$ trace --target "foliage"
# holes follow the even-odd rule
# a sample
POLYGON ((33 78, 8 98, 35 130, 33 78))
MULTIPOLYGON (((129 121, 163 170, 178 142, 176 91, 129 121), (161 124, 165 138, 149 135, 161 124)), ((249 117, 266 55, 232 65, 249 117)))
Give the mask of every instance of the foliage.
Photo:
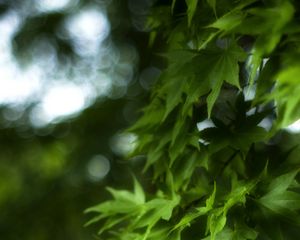
POLYGON ((222 0, 216 1, 174 0, 168 6, 156 4, 149 16, 148 26, 155 34, 150 35, 152 44, 164 44, 165 50, 162 56, 168 63, 152 90, 149 104, 144 108, 142 117, 128 130, 138 136, 137 147, 132 156, 141 155, 145 156, 144 172, 151 176, 151 182, 143 180, 143 186, 134 178, 134 191, 107 189, 114 198, 90 208, 86 212, 94 212, 95 216, 89 223, 101 222, 100 233, 108 239, 129 239, 140 240, 163 239, 209 239, 213 240, 240 239, 296 239, 299 234, 300 214, 300 187, 297 176, 300 169, 299 159, 291 154, 294 148, 277 156, 269 149, 280 144, 276 140, 283 128, 300 118, 299 101, 300 48, 299 21, 300 6, 297 1, 287 0, 222 0))

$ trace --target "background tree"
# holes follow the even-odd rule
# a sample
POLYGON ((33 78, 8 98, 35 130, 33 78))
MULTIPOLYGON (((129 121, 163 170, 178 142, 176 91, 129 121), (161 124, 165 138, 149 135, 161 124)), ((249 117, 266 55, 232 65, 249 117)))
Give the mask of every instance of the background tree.
MULTIPOLYGON (((158 69, 149 67, 147 44, 148 36, 139 30, 141 9, 149 6, 140 2, 140 9, 133 9, 134 2, 120 1, 53 1, 41 0, 11 1, 0 1, 1 10, 0 25, 1 38, 0 43, 0 153, 0 238, 8 240, 22 239, 26 240, 63 239, 92 239, 97 229, 92 227, 86 228, 82 227, 88 219, 83 210, 108 196, 104 189, 107 184, 115 186, 129 187, 131 183, 130 171, 139 163, 124 164, 123 155, 131 147, 132 135, 119 133, 137 118, 137 112, 147 95, 149 72, 153 76, 158 75, 158 69), (56 118, 40 125, 35 120, 44 114, 38 110, 43 104, 43 99, 55 80, 57 85, 66 82, 77 87, 83 83, 95 90, 96 94, 92 91, 85 106, 73 114, 56 118), (66 31, 65 24, 86 12, 93 16, 102 13, 109 25, 110 30, 101 44, 102 48, 85 54, 80 51, 80 46, 74 44, 76 39, 66 31), (42 88, 32 96, 19 102, 15 101, 4 102, 8 87, 17 77, 17 69, 21 69, 20 83, 12 89, 15 93, 26 91, 26 71, 32 67, 37 68, 41 67, 46 73, 41 76, 33 74, 28 81, 33 83, 38 77, 43 79, 42 88), (10 60, 4 59, 9 52, 15 70, 11 79, 7 79, 10 60), (105 77, 113 87, 107 90, 100 83, 105 77), (11 38, 7 40, 7 46, 3 42, 14 28, 11 38), (48 8, 55 3, 62 7, 58 9, 48 8), (143 73, 141 79, 137 74, 138 67, 143 73), (99 51, 98 56, 93 53, 99 51), (104 57, 106 62, 100 60, 104 57)), ((67 91, 65 97, 54 107, 58 109, 69 101, 67 91)), ((84 35, 82 28, 79 32, 73 24, 70 29, 78 35, 84 35)), ((92 21, 92 27, 101 27, 102 22, 97 19, 92 21)))
POLYGON ((160 53, 166 62, 165 68, 152 89, 148 104, 144 107, 143 115, 128 131, 137 134, 137 146, 132 156, 139 156, 144 159, 143 170, 148 177, 142 177, 142 185, 133 177, 133 191, 107 188, 113 198, 88 209, 87 212, 93 212, 95 216, 89 223, 101 222, 99 233, 106 239, 213 239, 296 239, 299 234, 299 210, 300 206, 299 183, 299 160, 294 136, 286 133, 284 129, 299 119, 298 96, 300 66, 299 61, 299 4, 293 0, 205 1, 172 0, 174 1, 158 1, 149 15, 146 27, 151 29, 150 44, 159 47, 160 53))

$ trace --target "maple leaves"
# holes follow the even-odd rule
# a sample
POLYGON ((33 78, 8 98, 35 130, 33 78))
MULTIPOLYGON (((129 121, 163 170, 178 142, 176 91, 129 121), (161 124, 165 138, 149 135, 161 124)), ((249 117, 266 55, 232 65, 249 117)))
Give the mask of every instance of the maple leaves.
MULTIPOLYGON (((272 222, 280 227, 282 220, 300 226, 300 186, 297 180, 298 169, 283 167, 276 171, 274 166, 283 166, 275 162, 273 153, 261 155, 253 149, 258 148, 266 151, 272 142, 272 137, 282 128, 299 118, 300 112, 297 107, 300 103, 299 94, 299 58, 300 54, 299 33, 294 16, 296 9, 292 2, 287 0, 261 1, 257 0, 235 1, 222 1, 172 0, 171 13, 178 2, 186 4, 186 16, 174 16, 175 20, 173 30, 163 22, 166 16, 151 20, 156 36, 160 30, 167 43, 166 52, 161 56, 167 60, 167 65, 153 89, 149 103, 143 110, 143 116, 128 130, 138 135, 137 148, 133 154, 145 155, 144 172, 151 170, 154 193, 149 193, 134 179, 134 192, 107 188, 114 198, 86 211, 99 213, 90 223, 106 220, 99 232, 111 229, 115 239, 152 240, 156 239, 169 240, 201 239, 206 240, 252 240, 262 237, 274 239, 285 239, 278 237, 290 233, 278 227, 280 233, 276 235, 267 227, 272 217, 276 216, 272 222), (252 41, 248 46, 243 46, 241 39, 251 36, 252 41), (254 90, 253 99, 246 99, 248 89, 254 90), (203 126, 197 130, 197 124, 203 126)), ((293 159, 296 163, 300 164, 299 159, 293 159)), ((283 163, 287 160, 279 157, 283 163)))
POLYGON ((125 190, 117 190, 110 188, 107 189, 112 195, 114 199, 90 208, 86 210, 86 213, 95 212, 99 214, 98 216, 89 221, 86 225, 88 225, 106 218, 105 222, 99 230, 99 234, 103 233, 105 230, 113 228, 114 226, 123 222, 127 222, 127 226, 123 229, 121 233, 115 233, 120 235, 121 239, 126 239, 126 234, 132 237, 134 236, 129 232, 138 229, 144 229, 142 233, 137 233, 133 239, 140 240, 149 239, 153 227, 161 220, 167 221, 171 218, 173 209, 179 204, 180 197, 174 194, 171 199, 161 196, 155 198, 149 201, 146 201, 144 191, 136 179, 134 179, 134 189, 133 193, 125 190))

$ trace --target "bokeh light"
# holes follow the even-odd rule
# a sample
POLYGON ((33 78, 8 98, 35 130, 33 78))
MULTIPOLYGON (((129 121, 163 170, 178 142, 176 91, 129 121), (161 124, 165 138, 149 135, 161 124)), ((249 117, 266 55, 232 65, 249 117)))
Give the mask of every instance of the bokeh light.
POLYGON ((87 170, 88 176, 91 181, 97 181, 101 180, 109 173, 110 169, 110 163, 108 159, 105 156, 101 155, 96 155, 90 160, 87 166, 87 170))
MULTIPOLYGON (((127 94, 128 87, 134 76, 135 66, 138 60, 136 51, 134 46, 127 43, 115 45, 110 38, 110 25, 106 13, 105 4, 94 5, 90 4, 85 7, 78 8, 78 1, 52 1, 36 1, 35 6, 38 12, 64 11, 69 12, 52 34, 48 33, 32 36, 33 40, 28 45, 26 64, 22 66, 16 61, 12 44, 15 34, 22 26, 28 15, 22 10, 16 9, 5 14, 0 20, 0 31, 2 35, 0 46, 2 53, 0 57, 1 86, 0 91, 0 105, 6 106, 10 108, 18 108, 19 114, 29 109, 30 123, 35 127, 43 127, 50 123, 57 123, 67 118, 72 117, 91 105, 99 98, 119 99, 127 94), (64 55, 58 47, 57 40, 71 43, 73 51, 77 56, 71 57, 64 55), (35 107, 27 108, 32 105, 35 107)), ((5 116, 7 121, 12 118, 5 116)))
POLYGON ((78 4, 78 0, 35 0, 36 7, 37 7, 39 11, 45 12, 54 11, 59 11, 69 8, 78 4))
POLYGON ((291 124, 286 128, 287 131, 291 133, 300 133, 300 119, 291 124))
POLYGON ((88 55, 97 55, 101 42, 109 35, 110 27, 107 18, 103 12, 103 11, 94 7, 92 8, 82 9, 80 12, 75 14, 67 19, 65 23, 65 27, 67 32, 72 40, 75 50, 78 54, 83 56, 88 55))
POLYGON ((120 156, 125 156, 132 152, 135 148, 136 146, 137 136, 133 134, 129 133, 119 133, 115 135, 111 138, 110 145, 114 153, 120 156))

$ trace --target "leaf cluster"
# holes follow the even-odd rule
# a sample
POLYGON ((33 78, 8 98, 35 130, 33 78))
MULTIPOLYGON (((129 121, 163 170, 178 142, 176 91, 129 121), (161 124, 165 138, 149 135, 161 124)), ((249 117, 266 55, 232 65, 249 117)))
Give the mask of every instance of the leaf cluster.
POLYGON ((144 189, 134 178, 134 192, 108 189, 114 198, 88 210, 98 213, 90 223, 106 220, 100 230, 101 235, 104 231, 111 232, 112 239, 134 239, 138 240, 157 239, 206 239, 216 240, 237 239, 242 240, 253 239, 294 239, 294 228, 300 225, 300 186, 297 180, 297 175, 300 169, 299 160, 290 160, 289 152, 276 157, 269 149, 270 145, 275 145, 274 140, 283 128, 300 118, 298 77, 300 73, 300 51, 299 4, 290 0, 248 0, 228 1, 173 0, 170 6, 153 6, 153 10, 150 14, 147 28, 152 29, 149 43, 154 44, 157 39, 165 39, 165 52, 161 55, 168 64, 163 71, 158 82, 153 87, 149 103, 143 110, 143 115, 128 131, 135 133, 138 137, 137 146, 133 155, 145 155, 144 172, 148 172, 152 175, 151 192, 144 189), (178 5, 185 6, 185 12, 178 11, 178 5), (275 232, 272 226, 276 226, 275 232))

